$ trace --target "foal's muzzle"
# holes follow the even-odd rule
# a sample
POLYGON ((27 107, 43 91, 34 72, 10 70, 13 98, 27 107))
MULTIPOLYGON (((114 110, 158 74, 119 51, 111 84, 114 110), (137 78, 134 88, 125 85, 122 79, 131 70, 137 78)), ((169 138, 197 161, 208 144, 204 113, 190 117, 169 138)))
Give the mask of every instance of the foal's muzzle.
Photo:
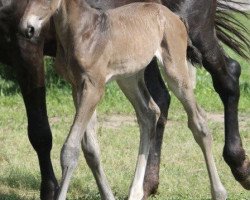
POLYGON ((29 39, 35 38, 39 37, 41 30, 41 22, 38 17, 34 16, 32 16, 26 19, 22 19, 19 26, 19 30, 23 36, 29 39))
POLYGON ((25 29, 24 36, 29 39, 30 39, 34 36, 35 30, 35 28, 34 27, 29 25, 26 30, 25 29))

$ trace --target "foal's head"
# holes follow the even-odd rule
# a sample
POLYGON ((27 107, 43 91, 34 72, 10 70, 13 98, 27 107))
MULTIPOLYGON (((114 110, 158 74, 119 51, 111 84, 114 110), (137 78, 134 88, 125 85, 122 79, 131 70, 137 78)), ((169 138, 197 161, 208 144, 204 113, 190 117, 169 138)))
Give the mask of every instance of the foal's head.
POLYGON ((30 0, 25 11, 21 21, 20 24, 20 29, 22 33, 24 33, 25 36, 29 38, 38 37, 40 33, 43 26, 48 22, 51 17, 61 5, 62 0, 30 0))

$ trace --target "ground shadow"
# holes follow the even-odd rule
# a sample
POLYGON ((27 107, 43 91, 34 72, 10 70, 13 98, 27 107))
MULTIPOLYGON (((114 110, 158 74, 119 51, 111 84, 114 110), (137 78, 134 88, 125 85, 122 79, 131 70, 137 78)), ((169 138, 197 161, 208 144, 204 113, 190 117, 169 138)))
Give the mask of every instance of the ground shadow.
POLYGON ((10 193, 12 194, 0 194, 0 199, 3 200, 28 200, 24 198, 23 198, 18 195, 14 193, 10 193))
MULTIPOLYGON (((40 186, 40 178, 39 176, 35 176, 29 173, 21 170, 15 169, 14 171, 14 169, 10 171, 6 176, 0 177, 0 185, 4 185, 10 188, 18 188, 32 190, 39 190, 40 186)), ((2 200, 1 197, 0 199, 2 200)))

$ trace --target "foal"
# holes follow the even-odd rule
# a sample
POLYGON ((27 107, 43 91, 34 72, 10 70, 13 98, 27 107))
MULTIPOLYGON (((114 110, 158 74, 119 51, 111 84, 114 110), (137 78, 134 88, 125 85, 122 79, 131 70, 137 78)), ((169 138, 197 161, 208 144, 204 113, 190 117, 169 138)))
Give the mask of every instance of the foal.
POLYGON ((160 113, 159 109, 151 97, 145 85, 144 78, 144 69, 155 55, 163 65, 164 71, 168 85, 183 105, 188 117, 188 124, 204 154, 212 187, 212 195, 215 200, 226 200, 226 192, 219 179, 211 151, 211 136, 208 131, 203 113, 196 103, 188 73, 188 68, 186 58, 186 52, 188 40, 185 26, 180 19, 167 8, 157 4, 149 3, 135 3, 102 13, 92 8, 83 0, 54 0, 50 1, 34 0, 29 3, 21 24, 28 29, 32 27, 34 35, 38 36, 42 27, 53 13, 58 41, 57 47, 56 68, 72 85, 73 93, 76 109, 75 119, 61 152, 62 178, 61 186, 58 197, 59 200, 65 199, 71 176, 77 164, 81 143, 88 164, 93 172, 103 199, 114 199, 100 162, 98 146, 91 126, 95 109, 104 92, 105 83, 115 79, 124 93, 133 105, 136 112, 141 132, 141 140, 134 180, 131 186, 129 200, 143 199, 143 181, 151 140, 155 131, 156 123, 160 113))

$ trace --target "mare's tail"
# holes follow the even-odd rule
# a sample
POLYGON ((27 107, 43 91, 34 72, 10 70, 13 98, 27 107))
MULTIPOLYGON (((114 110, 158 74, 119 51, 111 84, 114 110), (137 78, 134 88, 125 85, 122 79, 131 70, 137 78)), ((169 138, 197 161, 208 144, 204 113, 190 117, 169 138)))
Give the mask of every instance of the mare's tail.
POLYGON ((226 45, 231 49, 244 58, 250 58, 250 42, 249 31, 245 25, 239 20, 238 16, 242 16, 246 18, 250 18, 250 10, 244 10, 248 7, 250 9, 250 3, 236 2, 238 1, 232 0, 217 0, 217 7, 215 19, 215 23, 216 33, 219 40, 226 45))

